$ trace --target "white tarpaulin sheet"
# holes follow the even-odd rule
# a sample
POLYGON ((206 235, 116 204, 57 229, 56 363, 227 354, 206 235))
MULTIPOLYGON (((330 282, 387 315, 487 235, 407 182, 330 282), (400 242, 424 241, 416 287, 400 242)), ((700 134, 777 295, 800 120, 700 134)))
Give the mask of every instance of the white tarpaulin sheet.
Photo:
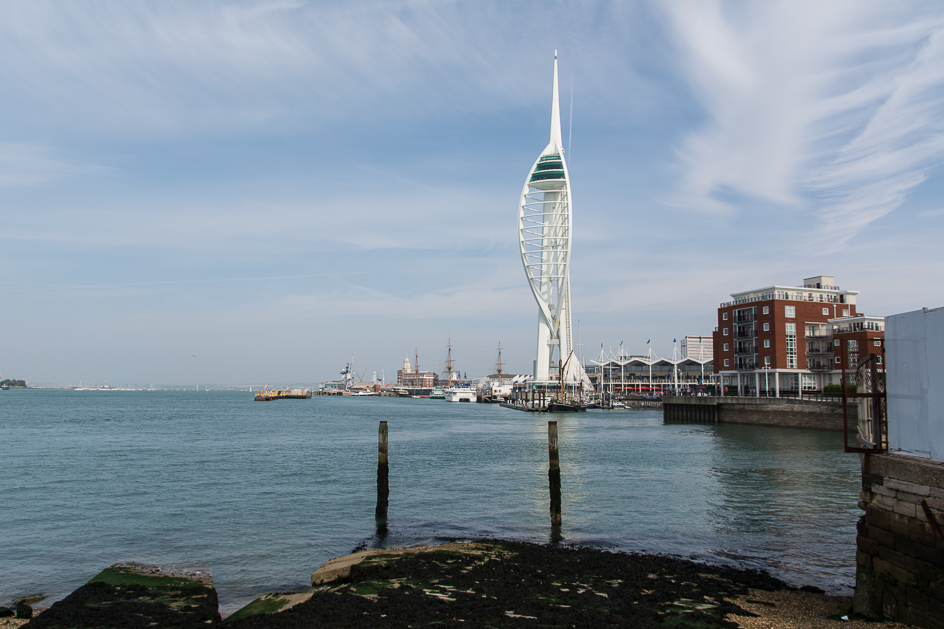
POLYGON ((931 310, 927 309, 887 317, 885 330, 889 451, 931 458, 936 461, 944 461, 944 307, 931 310))

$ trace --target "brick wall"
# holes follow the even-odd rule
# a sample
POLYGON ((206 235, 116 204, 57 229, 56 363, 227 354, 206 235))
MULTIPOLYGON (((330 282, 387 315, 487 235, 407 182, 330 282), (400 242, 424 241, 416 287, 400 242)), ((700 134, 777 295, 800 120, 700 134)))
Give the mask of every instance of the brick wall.
POLYGON ((862 488, 859 505, 865 512, 858 522, 856 589, 854 599, 854 611, 869 617, 883 617, 930 629, 944 629, 944 503, 944 465, 930 460, 891 454, 862 454, 862 488))

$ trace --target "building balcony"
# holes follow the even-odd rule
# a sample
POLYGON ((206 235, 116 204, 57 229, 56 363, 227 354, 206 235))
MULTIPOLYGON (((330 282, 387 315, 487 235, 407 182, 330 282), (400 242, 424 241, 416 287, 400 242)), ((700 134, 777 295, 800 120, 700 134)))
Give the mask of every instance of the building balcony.
POLYGON ((747 331, 737 331, 734 336, 737 338, 756 338, 756 330, 749 330, 747 331))
POLYGON ((834 369, 831 363, 808 363, 807 370, 815 372, 819 372, 830 371, 834 369))
POLYGON ((747 346, 736 347, 734 351, 735 355, 751 355, 756 354, 757 350, 756 346, 752 345, 745 345, 747 346))
POLYGON ((806 356, 825 356, 827 355, 832 356, 833 352, 831 348, 829 349, 811 349, 806 351, 806 356))

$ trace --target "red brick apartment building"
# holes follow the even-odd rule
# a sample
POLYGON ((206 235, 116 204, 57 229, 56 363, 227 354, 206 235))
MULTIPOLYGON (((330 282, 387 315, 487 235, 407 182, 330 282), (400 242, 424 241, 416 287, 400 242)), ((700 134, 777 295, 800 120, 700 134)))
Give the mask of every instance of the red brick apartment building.
POLYGON ((866 317, 856 311, 856 291, 840 290, 832 276, 818 276, 805 279, 802 287, 773 286, 732 294, 733 301, 722 303, 718 309, 718 326, 713 333, 714 371, 728 388, 737 387, 738 395, 795 395, 799 392, 821 392, 827 384, 840 384, 841 372, 851 347, 861 355, 863 347, 882 349, 873 342, 883 336, 884 320, 880 317, 866 317))

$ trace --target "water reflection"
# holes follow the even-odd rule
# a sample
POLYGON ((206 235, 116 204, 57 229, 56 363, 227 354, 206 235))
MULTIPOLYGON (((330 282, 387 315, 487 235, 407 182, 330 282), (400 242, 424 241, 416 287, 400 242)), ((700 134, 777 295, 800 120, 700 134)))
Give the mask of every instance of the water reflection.
POLYGON ((849 586, 849 566, 854 566, 856 505, 858 477, 856 469, 842 451, 841 436, 830 432, 729 425, 715 426, 710 473, 717 482, 717 491, 712 495, 709 521, 717 536, 718 553, 727 557, 769 567, 784 575, 814 571, 837 587, 849 586), (835 561, 845 556, 848 563, 835 561))

